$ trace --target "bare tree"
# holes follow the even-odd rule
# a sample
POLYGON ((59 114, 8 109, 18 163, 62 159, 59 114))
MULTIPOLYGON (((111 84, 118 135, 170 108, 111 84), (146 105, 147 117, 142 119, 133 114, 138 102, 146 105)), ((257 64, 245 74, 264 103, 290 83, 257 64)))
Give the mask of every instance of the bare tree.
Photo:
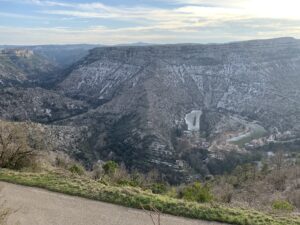
POLYGON ((5 122, 0 120, 0 167, 4 168, 17 169, 28 166, 32 163, 36 156, 36 152, 34 146, 31 146, 29 142, 27 127, 23 124, 18 126, 13 123, 5 122))
POLYGON ((277 172, 281 172, 282 168, 283 168, 284 160, 284 155, 283 151, 279 150, 281 151, 276 152, 276 153, 273 158, 273 162, 275 166, 275 168, 277 172))
POLYGON ((275 171, 273 173, 273 183, 276 190, 280 190, 282 191, 285 189, 286 177, 287 179, 286 175, 283 170, 284 162, 284 155, 283 151, 277 151, 273 158, 273 162, 275 167, 275 171))

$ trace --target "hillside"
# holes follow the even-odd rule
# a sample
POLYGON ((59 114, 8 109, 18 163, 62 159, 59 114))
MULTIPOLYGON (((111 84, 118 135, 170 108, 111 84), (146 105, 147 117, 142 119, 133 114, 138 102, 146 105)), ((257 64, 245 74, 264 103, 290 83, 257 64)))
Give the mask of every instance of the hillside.
MULTIPOLYGON (((101 47, 91 50, 88 55, 63 71, 48 74, 47 77, 56 81, 45 90, 38 82, 31 88, 26 87, 6 89, 0 103, 2 107, 1 119, 22 120, 75 127, 88 126, 88 137, 83 143, 94 155, 87 163, 91 165, 98 160, 114 160, 125 163, 128 168, 136 168, 142 171, 149 171, 154 167, 160 170, 169 181, 175 182, 195 178, 203 178, 207 175, 219 173, 227 166, 222 161, 234 162, 235 158, 242 157, 250 158, 249 153, 265 150, 276 150, 277 146, 284 149, 286 144, 298 147, 300 135, 300 104, 299 97, 300 75, 300 41, 292 38, 275 39, 224 44, 200 45, 193 44, 179 45, 101 47), (35 108, 40 113, 34 113, 31 108, 35 108), (19 110, 14 110, 14 104, 18 106, 19 110), (34 102, 32 96, 39 96, 34 102)), ((28 79, 29 74, 20 69, 20 64, 10 60, 2 73, 6 78, 17 82, 28 79)))
POLYGON ((3 86, 10 81, 18 83, 30 82, 34 82, 37 80, 42 80, 44 75, 46 76, 57 71, 58 70, 57 66, 40 55, 36 54, 32 51, 27 49, 5 49, 0 51, 1 59, 0 63, 1 71, 1 82, 3 86))
MULTIPOLYGON (((130 47, 95 48, 90 54, 75 66, 73 70, 55 89, 70 97, 88 102, 96 108, 84 114, 61 122, 61 124, 90 124, 93 131, 94 148, 102 157, 106 158, 112 155, 115 159, 126 162, 129 166, 150 167, 154 165, 167 170, 180 171, 186 170, 191 166, 187 159, 196 155, 203 150, 207 150, 210 158, 228 151, 243 152, 245 142, 250 147, 260 147, 274 140, 299 138, 300 104, 298 91, 300 83, 299 69, 300 61, 300 42, 293 39, 275 39, 277 40, 254 41, 221 45, 182 45, 130 47), (187 126, 187 116, 190 112, 192 120, 197 117, 192 110, 200 112, 201 116, 192 122, 199 123, 196 129, 189 130, 187 126), (235 145, 234 140, 240 140, 242 145, 235 145), (260 139, 252 142, 251 139, 260 139)), ((197 159, 201 162, 203 154, 197 159)))

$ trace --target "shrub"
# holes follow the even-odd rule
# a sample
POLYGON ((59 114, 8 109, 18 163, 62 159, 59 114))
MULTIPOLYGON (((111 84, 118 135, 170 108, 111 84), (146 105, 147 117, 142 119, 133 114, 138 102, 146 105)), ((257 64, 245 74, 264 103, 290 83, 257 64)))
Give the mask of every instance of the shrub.
POLYGON ((178 192, 177 188, 173 187, 170 187, 165 195, 171 198, 178 198, 178 192))
POLYGON ((134 185, 134 186, 145 187, 153 181, 151 179, 147 180, 147 178, 141 173, 136 170, 135 170, 131 172, 130 177, 131 180, 134 185))
POLYGON ((180 197, 187 200, 192 201, 201 202, 199 203, 210 202, 213 198, 213 197, 211 193, 210 188, 208 185, 203 185, 199 182, 196 182, 184 188, 183 189, 180 193, 180 197))
POLYGON ((273 200, 272 207, 275 210, 286 211, 290 212, 294 210, 294 206, 292 204, 285 200, 275 200, 274 202, 273 200))
POLYGON ((96 163, 93 167, 92 175, 93 179, 97 180, 101 178, 103 174, 103 169, 101 165, 97 164, 96 163))
POLYGON ((286 174, 285 174, 281 172, 276 172, 276 171, 272 173, 272 177, 271 178, 273 185, 275 189, 276 190, 280 191, 284 191, 286 187, 286 182, 287 178, 286 174))
POLYGON ((216 199, 220 202, 227 203, 231 203, 233 197, 234 191, 233 186, 230 184, 223 182, 224 183, 220 183, 217 187, 214 188, 214 193, 215 199, 216 199))
POLYGON ((103 166, 103 167, 105 174, 109 175, 113 175, 117 170, 119 166, 118 165, 116 162, 112 161, 110 161, 106 162, 103 166))
POLYGON ((74 164, 69 167, 69 171, 74 174, 81 175, 83 175, 85 173, 85 169, 83 168, 84 167, 78 164, 74 164))
POLYGON ((151 189, 153 193, 158 194, 163 194, 167 192, 167 186, 165 184, 161 183, 155 183, 151 185, 151 189))
POLYGON ((117 181, 117 184, 121 186, 128 186, 137 187, 138 185, 133 181, 129 179, 125 178, 123 179, 121 179, 117 181))
POLYGON ((64 155, 57 155, 55 159, 55 166, 60 168, 67 169, 70 163, 70 161, 68 157, 64 155))

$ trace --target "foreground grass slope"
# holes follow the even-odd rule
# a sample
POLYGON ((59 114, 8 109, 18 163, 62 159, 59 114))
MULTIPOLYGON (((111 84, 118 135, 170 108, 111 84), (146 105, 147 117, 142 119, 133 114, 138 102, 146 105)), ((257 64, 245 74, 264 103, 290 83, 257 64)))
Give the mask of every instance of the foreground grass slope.
POLYGON ((39 187, 58 192, 87 198, 122 205, 128 207, 149 209, 153 207, 164 213, 198 219, 223 222, 231 224, 240 225, 300 225, 300 217, 268 215, 254 210, 238 208, 231 208, 218 204, 213 203, 207 204, 201 204, 168 197, 168 196, 154 194, 150 191, 146 191, 139 188, 122 186, 124 187, 107 185, 98 181, 85 177, 73 175, 57 171, 37 173, 20 172, 4 169, 0 169, 0 180, 8 182, 30 186, 39 187))

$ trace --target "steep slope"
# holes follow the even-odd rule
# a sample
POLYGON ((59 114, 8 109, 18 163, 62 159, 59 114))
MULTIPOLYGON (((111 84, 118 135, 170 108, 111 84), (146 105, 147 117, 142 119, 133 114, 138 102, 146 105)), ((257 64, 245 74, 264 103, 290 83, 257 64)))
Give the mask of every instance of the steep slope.
MULTIPOLYGON (((70 97, 80 99, 92 103, 96 108, 83 115, 59 122, 62 124, 89 125, 92 133, 91 144, 101 158, 112 158, 126 162, 128 166, 135 166, 147 170, 151 169, 155 165, 174 179, 175 174, 190 170, 191 165, 187 159, 197 151, 208 150, 210 157, 215 157, 219 151, 244 151, 245 143, 249 146, 265 144, 277 138, 291 139, 299 136, 300 126, 300 103, 299 98, 300 76, 300 41, 289 38, 271 40, 255 41, 218 45, 178 45, 98 48, 91 51, 89 55, 74 67, 72 72, 57 86, 57 90, 70 97), (186 116, 192 112, 190 123, 200 123, 197 129, 188 130, 186 116), (239 144, 229 140, 240 140, 239 144)), ((199 163, 203 163, 200 156, 199 163)))
POLYGON ((58 66, 49 61, 40 55, 36 54, 32 50, 24 49, 6 49, 1 51, 0 58, 0 82, 1 86, 0 93, 0 114, 2 119, 15 120, 22 121, 29 120, 46 123, 62 119, 79 114, 88 110, 88 106, 86 103, 67 98, 58 94, 53 91, 44 89, 37 86, 45 81, 49 80, 48 77, 56 77, 52 74, 59 71, 58 66))
POLYGON ((18 83, 20 84, 37 82, 41 80, 45 79, 45 77, 50 76, 54 73, 58 71, 58 66, 51 62, 46 59, 40 55, 36 54, 32 51, 27 49, 17 48, 19 49, 5 49, 0 52, 0 77, 2 85, 6 86, 6 84, 13 83, 18 83))
POLYGON ((79 127, 66 126, 62 126, 48 125, 30 122, 16 122, 6 121, 0 120, 0 132, 7 132, 7 129, 11 129, 13 132, 14 128, 20 132, 26 131, 27 141, 29 145, 39 148, 45 153, 49 153, 53 152, 60 153, 62 152, 67 154, 72 157, 76 157, 80 156, 81 160, 88 163, 92 158, 92 153, 87 150, 83 144, 87 139, 87 127, 83 126, 79 127), (82 151, 84 148, 84 154, 82 151))
POLYGON ((89 106, 86 103, 68 98, 60 95, 52 91, 36 87, 34 88, 11 87, 7 88, 0 89, 0 111, 1 119, 17 121, 29 121, 27 120, 43 123, 49 123, 55 121, 60 120, 71 117, 75 115, 80 114, 87 111, 89 106))
POLYGON ((25 80, 26 80, 26 75, 16 67, 16 66, 7 56, 3 51, 0 51, 0 85, 3 86, 9 85, 15 83, 19 83, 25 80))
MULTIPOLYGON (((221 45, 204 45, 137 47, 102 48, 93 50, 82 64, 69 75, 60 86, 66 94, 74 97, 78 96, 83 99, 96 101, 100 99, 107 101, 112 99, 116 95, 126 89, 135 89, 139 83, 150 80, 158 82, 151 85, 150 90, 154 91, 158 84, 164 87, 159 94, 161 97, 167 87, 171 92, 175 87, 177 92, 184 92, 192 98, 190 104, 206 109, 223 109, 248 116, 257 116, 268 125, 273 123, 282 130, 295 125, 295 112, 286 113, 287 110, 297 110, 299 106, 298 98, 299 72, 299 42, 292 39, 277 39, 279 40, 259 41, 221 45), (270 113, 276 113, 273 117, 269 114, 255 112, 261 108, 270 113), (280 114, 291 114, 283 121, 278 121, 280 114), (258 108, 258 97, 261 104, 258 108)), ((189 98, 182 93, 172 99, 178 102, 178 97, 189 98)), ((173 98, 171 94, 166 91, 164 98, 173 98)), ((158 100, 164 101, 162 97, 158 100)))
POLYGON ((59 67, 64 68, 68 67, 87 55, 88 55, 90 49, 97 47, 99 47, 99 45, 89 45, 80 44, 76 45, 52 45, 30 46, 25 46, 25 48, 29 49, 38 54, 44 57, 48 60, 58 65, 59 67))
MULTIPOLYGON (((195 45, 123 46, 95 48, 85 57, 62 72, 56 72, 56 68, 66 67, 53 61, 62 59, 73 52, 72 47, 59 58, 58 46, 33 46, 29 49, 5 49, 0 56, 0 80, 2 86, 0 96, 0 118, 8 120, 31 121, 70 127, 74 130, 78 127, 87 127, 87 132, 79 145, 84 147, 77 155, 79 159, 82 153, 92 151, 93 158, 89 158, 91 164, 99 159, 112 159, 126 163, 128 168, 136 168, 146 171, 157 168, 170 180, 175 182, 194 174, 197 177, 212 173, 221 172, 220 160, 225 160, 228 153, 245 154, 248 150, 267 149, 270 144, 281 145, 299 143, 300 133, 300 103, 299 99, 300 75, 300 41, 290 38, 233 43, 218 45, 195 45), (39 87, 46 85, 48 90, 39 87), (219 170, 214 169, 219 166, 219 170)), ((81 55, 85 52, 75 47, 81 55)))
POLYGON ((73 64, 88 54, 90 50, 98 45, 42 45, 40 46, 0 46, 0 77, 2 85, 6 84, 7 85, 24 83, 32 85, 32 84, 49 88, 64 78, 65 71, 73 64))
POLYGON ((62 68, 64 68, 76 62, 88 54, 90 49, 97 47, 100 47, 101 45, 76 44, 75 44, 73 45, 43 45, 31 46, 9 45, 0 45, 0 50, 22 49, 26 49, 31 51, 38 55, 39 55, 62 68))

